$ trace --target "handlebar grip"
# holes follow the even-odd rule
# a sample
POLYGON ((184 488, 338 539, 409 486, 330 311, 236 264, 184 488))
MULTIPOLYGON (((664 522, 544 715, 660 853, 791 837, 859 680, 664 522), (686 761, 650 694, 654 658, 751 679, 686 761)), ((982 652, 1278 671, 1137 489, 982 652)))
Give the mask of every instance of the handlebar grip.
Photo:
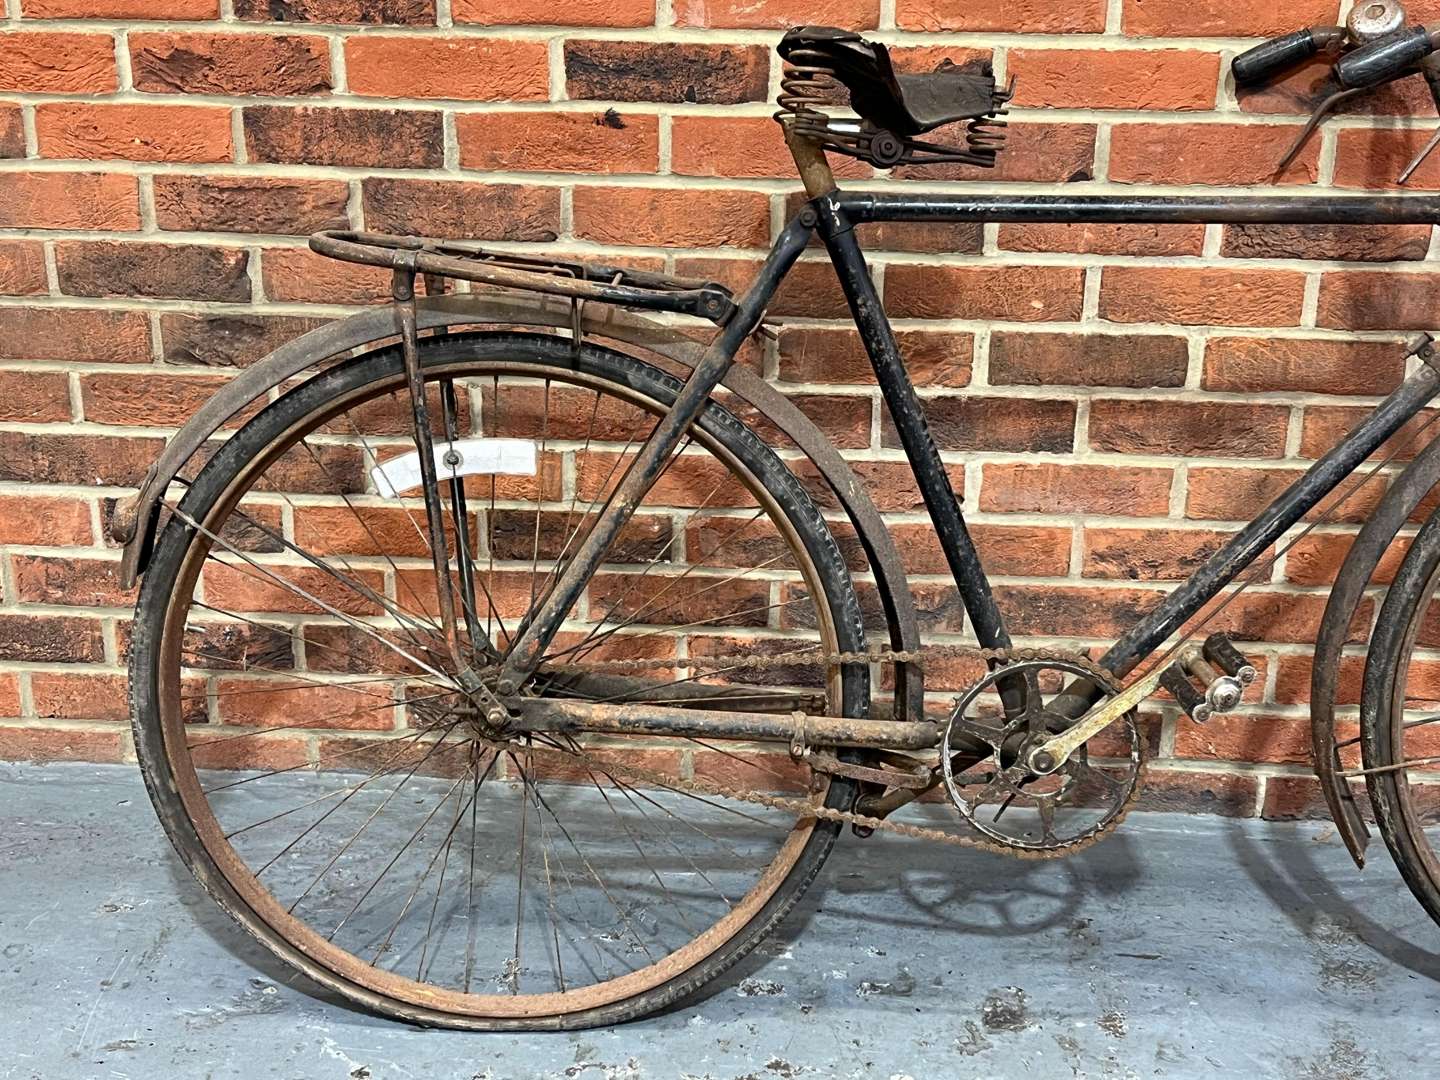
POLYGON ((1303 29, 1262 43, 1236 57, 1232 64, 1232 70, 1237 86, 1250 86, 1264 83, 1275 75, 1312 57, 1338 40, 1344 31, 1337 27, 1316 27, 1303 29))
POLYGON ((1337 79, 1341 86, 1350 89, 1375 86, 1405 74, 1437 49, 1436 37, 1425 27, 1414 25, 1393 36, 1373 42, 1348 54, 1337 63, 1335 69, 1337 79))

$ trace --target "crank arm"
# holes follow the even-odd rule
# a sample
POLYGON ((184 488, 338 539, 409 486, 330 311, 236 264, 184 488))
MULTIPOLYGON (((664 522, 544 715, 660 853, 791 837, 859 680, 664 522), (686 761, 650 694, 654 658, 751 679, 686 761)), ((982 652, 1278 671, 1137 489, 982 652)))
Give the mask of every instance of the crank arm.
POLYGON ((1089 713, 1074 726, 1037 747, 1030 755, 1027 764, 1036 773, 1048 775, 1061 768, 1078 749, 1153 694, 1159 686, 1165 667, 1161 665, 1089 713))

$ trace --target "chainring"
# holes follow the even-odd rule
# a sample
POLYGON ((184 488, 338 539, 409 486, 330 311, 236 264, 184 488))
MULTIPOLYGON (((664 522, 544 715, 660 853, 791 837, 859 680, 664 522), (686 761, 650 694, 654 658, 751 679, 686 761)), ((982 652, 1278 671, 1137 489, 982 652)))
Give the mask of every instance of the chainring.
POLYGON ((1106 759, 1103 764, 1092 763, 1092 744, 1081 746, 1053 774, 1039 775, 1025 764, 1032 749, 1077 723, 1077 718, 1054 708, 1065 687, 1080 679, 1098 688, 1102 700, 1118 695, 1120 688, 1112 676, 1067 657, 1032 656, 997 666, 958 698, 940 745, 940 765, 947 792, 963 819, 990 843, 1008 849, 1062 853, 1092 843, 1117 827, 1140 792, 1144 762, 1144 742, 1133 710, 1100 734, 1106 759))

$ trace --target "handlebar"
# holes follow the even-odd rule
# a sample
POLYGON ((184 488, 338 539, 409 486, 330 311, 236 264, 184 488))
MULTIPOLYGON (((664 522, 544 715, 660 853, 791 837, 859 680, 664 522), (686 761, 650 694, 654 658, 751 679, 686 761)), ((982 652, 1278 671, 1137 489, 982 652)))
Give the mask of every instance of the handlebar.
POLYGON ((1335 66, 1336 78, 1341 86, 1352 89, 1376 86, 1410 73, 1420 62, 1440 48, 1440 26, 1433 29, 1421 26, 1411 26, 1394 35, 1367 44, 1342 57, 1335 66))
POLYGON ((1347 30, 1338 26, 1314 26, 1266 41, 1235 58, 1231 67, 1238 86, 1252 86, 1266 82, 1282 71, 1294 66, 1324 51, 1337 47, 1345 40, 1347 30))

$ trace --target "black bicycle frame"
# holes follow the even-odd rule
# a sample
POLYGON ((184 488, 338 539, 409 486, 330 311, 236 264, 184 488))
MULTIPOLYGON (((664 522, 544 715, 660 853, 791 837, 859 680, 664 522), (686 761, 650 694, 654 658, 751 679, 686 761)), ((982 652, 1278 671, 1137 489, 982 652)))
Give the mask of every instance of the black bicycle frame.
MULTIPOLYGON (((817 232, 828 250, 977 638, 987 648, 1006 648, 1010 638, 922 409, 854 231, 856 225, 876 222, 1126 224, 1269 224, 1384 225, 1440 223, 1440 196, 1296 197, 963 196, 851 193, 836 190, 807 203, 782 232, 758 277, 687 382, 671 411, 661 420, 598 518, 591 533, 524 631, 505 666, 498 691, 509 694, 530 673, 609 546, 655 480, 750 335, 812 235, 817 232)), ((1346 437, 1112 647, 1100 662, 1119 676, 1130 671, 1227 586, 1427 404, 1440 388, 1440 372, 1427 361, 1346 437)))

